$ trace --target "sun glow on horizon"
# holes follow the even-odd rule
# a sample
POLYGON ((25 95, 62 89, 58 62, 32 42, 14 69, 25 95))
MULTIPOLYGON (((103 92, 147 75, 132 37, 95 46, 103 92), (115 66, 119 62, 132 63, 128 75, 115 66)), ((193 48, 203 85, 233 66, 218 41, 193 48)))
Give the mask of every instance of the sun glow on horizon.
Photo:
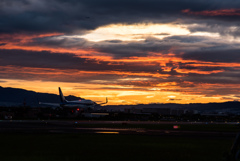
MULTIPOLYGON (((192 79, 191 75, 200 76, 202 75, 210 77, 219 74, 232 73, 239 74, 240 63, 233 61, 223 61, 216 62, 206 59, 202 60, 194 57, 191 59, 185 59, 176 52, 179 48, 185 49, 191 39, 182 42, 178 38, 195 37, 203 39, 198 47, 200 48, 211 48, 215 46, 208 42, 215 41, 226 41, 227 45, 240 40, 235 39, 225 36, 228 39, 222 39, 224 36, 218 33, 208 32, 190 32, 191 25, 169 24, 112 24, 100 27, 84 35, 65 35, 61 33, 37 35, 23 37, 20 42, 17 41, 22 35, 11 38, 11 43, 3 41, 0 49, 10 50, 15 49, 20 49, 23 51, 35 51, 40 52, 32 55, 36 62, 31 62, 29 53, 24 56, 30 59, 26 64, 12 61, 8 64, 0 66, 0 74, 10 79, 0 79, 1 86, 6 87, 20 88, 37 92, 58 94, 58 87, 62 88, 64 95, 72 95, 96 101, 104 101, 105 97, 109 98, 109 105, 139 104, 160 103, 196 103, 221 102, 238 99, 237 92, 232 94, 216 94, 215 87, 222 88, 229 88, 234 89, 236 84, 216 84, 203 83, 192 79), (46 38, 50 42, 55 42, 60 45, 30 45, 25 45, 39 38, 46 38), (39 59, 43 54, 39 51, 48 51, 45 56, 52 55, 57 61, 49 61, 45 66, 45 59, 39 59), (148 38, 152 40, 156 40, 155 48, 167 46, 167 50, 155 49, 152 50, 152 42, 146 41, 148 38), (131 46, 122 52, 120 47, 115 44, 122 43, 124 48, 129 43, 131 46), (171 36, 175 44, 168 49, 171 39, 163 39, 171 36), (143 50, 131 44, 143 45, 143 50), (86 46, 76 46, 82 43, 86 41, 86 46), (73 48, 69 47, 69 42, 73 42, 73 48), (234 71, 227 71, 229 67, 234 68, 234 71), (144 48, 144 43, 148 44, 144 48), (62 65, 58 66, 59 61, 62 65), (60 55, 65 57, 61 59, 60 55), (103 48, 99 48, 102 44, 103 48), (109 50, 105 49, 109 46, 109 50), (128 49, 130 54, 128 57, 128 49), (65 61, 69 56, 70 58, 65 61)), ((187 52, 198 46, 194 44, 184 51, 187 52)), ((11 59, 12 53, 7 53, 10 57, 6 56, 7 59, 11 59)), ((232 77, 224 77, 224 79, 232 80, 232 77)), ((234 26, 231 30, 235 31, 234 26)))
MULTIPOLYGON (((72 95, 89 99, 96 101, 100 101, 104 102, 105 98, 108 97, 109 101, 108 105, 122 105, 139 104, 162 103, 181 103, 179 104, 188 103, 197 103, 220 102, 224 102, 228 99, 223 99, 222 100, 223 96, 218 96, 206 97, 203 95, 195 93, 190 93, 174 91, 174 88, 170 88, 170 87, 166 90, 159 90, 161 89, 156 90, 140 89, 136 87, 128 88, 118 88, 122 86, 117 85, 112 87, 116 88, 107 88, 106 89, 107 85, 92 84, 82 83, 67 83, 61 82, 31 81, 21 80, 1 79, 1 86, 4 87, 20 88, 37 92, 46 93, 58 94, 58 87, 61 87, 63 92, 65 96, 72 95), (35 85, 38 84, 38 86, 35 85), (170 90, 173 89, 173 91, 170 90)), ((234 96, 229 96, 228 100, 231 100, 235 98, 234 96)))

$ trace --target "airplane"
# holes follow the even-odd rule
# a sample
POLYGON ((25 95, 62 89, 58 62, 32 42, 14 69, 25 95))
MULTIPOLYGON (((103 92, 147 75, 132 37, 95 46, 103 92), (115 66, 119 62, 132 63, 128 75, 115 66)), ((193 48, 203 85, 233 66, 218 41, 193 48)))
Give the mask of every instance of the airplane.
POLYGON ((96 105, 107 104, 108 102, 107 96, 106 98, 106 102, 102 103, 97 103, 91 100, 87 100, 83 98, 82 98, 79 100, 70 101, 66 100, 64 96, 60 87, 59 88, 59 94, 61 102, 60 104, 52 103, 47 103, 39 102, 39 104, 45 105, 58 107, 65 108, 76 108, 78 112, 80 109, 85 110, 90 110, 94 109, 95 104, 96 105))

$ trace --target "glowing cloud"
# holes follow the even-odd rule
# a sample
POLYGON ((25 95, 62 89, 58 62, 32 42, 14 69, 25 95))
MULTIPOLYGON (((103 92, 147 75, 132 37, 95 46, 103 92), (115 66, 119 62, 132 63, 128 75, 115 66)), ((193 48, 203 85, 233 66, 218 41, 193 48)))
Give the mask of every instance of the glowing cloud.
POLYGON ((110 104, 164 103, 194 103, 198 102, 202 103, 214 101, 219 102, 239 98, 240 89, 239 85, 240 75, 240 38, 239 22, 240 10, 240 1, 223 1, 219 2, 215 0, 204 1, 200 0, 192 1, 180 1, 175 0, 169 1, 144 0, 120 1, 116 3, 109 0, 85 1, 79 1, 71 0, 67 1, 31 0, 4 2, 0 6, 1 23, 0 28, 0 86, 22 88, 39 92, 58 93, 57 87, 61 86, 65 95, 75 95, 101 101, 107 96, 110 104), (213 6, 215 10, 208 10, 213 6))
POLYGON ((163 38, 176 35, 185 35, 190 33, 187 28, 183 25, 165 24, 137 24, 133 25, 117 24, 113 24, 109 25, 100 27, 97 29, 88 34, 78 37, 84 38, 90 41, 95 41, 95 42, 99 41, 110 40, 133 41, 139 41, 143 40, 147 37, 152 36, 158 38, 163 38))

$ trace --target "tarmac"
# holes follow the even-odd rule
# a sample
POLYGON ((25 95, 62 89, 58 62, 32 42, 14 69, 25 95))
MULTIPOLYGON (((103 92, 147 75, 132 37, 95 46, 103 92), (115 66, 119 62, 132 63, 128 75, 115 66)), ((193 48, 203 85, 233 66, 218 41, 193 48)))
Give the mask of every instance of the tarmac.
MULTIPOLYGON (((66 134, 70 133, 89 134, 107 134, 130 135, 141 135, 164 136, 175 136, 198 137, 235 137, 239 132, 231 132, 209 131, 187 131, 176 129, 171 130, 159 129, 155 129, 133 128, 125 128, 124 125, 131 124, 173 124, 171 125, 178 124, 178 125, 185 124, 207 124, 204 122, 166 122, 132 121, 68 121, 46 120, 0 120, 0 134, 66 134), (92 124, 98 124, 101 126, 101 124, 119 124, 124 126, 120 128, 102 128, 96 127, 86 126, 92 124), (83 127, 80 126, 84 125, 83 127)), ((211 124, 221 124, 216 122, 211 124)), ((235 123, 227 123, 230 124, 237 124, 235 123)))

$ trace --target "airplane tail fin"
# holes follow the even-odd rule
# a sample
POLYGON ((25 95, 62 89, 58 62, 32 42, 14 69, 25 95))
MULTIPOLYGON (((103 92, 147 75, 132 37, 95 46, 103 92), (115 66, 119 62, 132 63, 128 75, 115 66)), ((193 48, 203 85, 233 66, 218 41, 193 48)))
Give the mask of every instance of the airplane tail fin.
POLYGON ((67 101, 63 95, 63 94, 60 87, 59 88, 59 93, 60 99, 62 103, 64 102, 68 102, 67 101))
POLYGON ((108 102, 108 98, 106 96, 106 105, 108 102))

